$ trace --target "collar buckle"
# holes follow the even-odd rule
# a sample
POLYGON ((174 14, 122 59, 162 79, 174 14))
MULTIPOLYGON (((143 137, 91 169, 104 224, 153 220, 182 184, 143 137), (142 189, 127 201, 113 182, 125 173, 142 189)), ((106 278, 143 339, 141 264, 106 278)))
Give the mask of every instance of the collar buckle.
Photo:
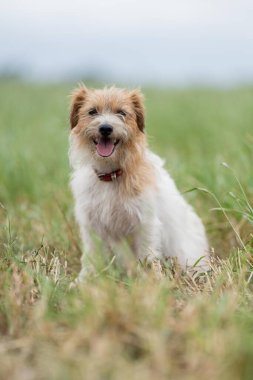
POLYGON ((112 172, 111 175, 111 180, 114 181, 117 179, 117 175, 116 172, 112 172))

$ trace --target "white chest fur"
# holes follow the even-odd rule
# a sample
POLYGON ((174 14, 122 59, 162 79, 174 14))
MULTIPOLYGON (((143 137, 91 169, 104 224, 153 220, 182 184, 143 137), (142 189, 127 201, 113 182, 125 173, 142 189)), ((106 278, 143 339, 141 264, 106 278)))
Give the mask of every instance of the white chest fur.
POLYGON ((75 172, 72 179, 72 188, 76 202, 76 217, 80 224, 84 224, 92 229, 101 237, 107 239, 119 240, 133 233, 141 224, 143 217, 143 210, 145 210, 145 200, 141 197, 136 197, 130 198, 123 197, 119 190, 118 179, 114 182, 105 182, 99 181, 95 174, 91 171, 83 169, 75 172))

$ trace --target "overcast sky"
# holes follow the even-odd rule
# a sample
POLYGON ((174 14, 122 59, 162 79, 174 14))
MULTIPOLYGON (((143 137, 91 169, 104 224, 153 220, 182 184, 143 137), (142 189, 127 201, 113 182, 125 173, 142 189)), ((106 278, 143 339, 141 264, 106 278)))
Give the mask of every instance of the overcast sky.
POLYGON ((108 82, 128 82, 137 84, 150 83, 181 85, 195 83, 222 84, 233 84, 243 82, 253 82, 253 1, 245 0, 172 0, 56 0, 6 0, 4 4, 0 4, 0 70, 15 70, 20 68, 25 71, 27 77, 42 80, 57 80, 71 76, 77 80, 90 76, 98 75, 108 82))

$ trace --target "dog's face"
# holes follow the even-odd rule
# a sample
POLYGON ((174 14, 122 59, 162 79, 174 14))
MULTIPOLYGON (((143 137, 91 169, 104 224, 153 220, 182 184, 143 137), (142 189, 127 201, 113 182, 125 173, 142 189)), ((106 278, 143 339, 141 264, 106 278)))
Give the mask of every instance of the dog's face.
POLYGON ((115 160, 124 154, 124 150, 131 148, 132 145, 138 143, 139 140, 143 140, 144 128, 144 111, 142 94, 137 90, 126 90, 113 87, 101 89, 89 89, 84 87, 75 90, 72 96, 72 100, 70 118, 70 122, 72 133, 76 135, 83 148, 88 150, 95 159, 102 160, 115 160))

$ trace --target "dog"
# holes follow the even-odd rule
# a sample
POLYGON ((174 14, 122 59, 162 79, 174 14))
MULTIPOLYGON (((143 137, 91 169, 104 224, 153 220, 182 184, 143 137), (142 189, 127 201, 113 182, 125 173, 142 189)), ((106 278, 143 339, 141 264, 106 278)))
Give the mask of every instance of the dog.
POLYGON ((71 187, 75 201, 75 216, 80 228, 83 245, 82 268, 77 280, 82 282, 92 270, 92 255, 95 249, 92 237, 94 232, 100 237, 108 249, 113 251, 114 245, 123 240, 127 241, 137 260, 145 261, 149 263, 159 263, 162 258, 175 257, 181 268, 191 267, 195 264, 203 270, 207 270, 207 264, 201 264, 200 258, 208 258, 208 244, 204 227, 200 219, 178 191, 173 180, 164 168, 164 162, 148 148, 145 130, 145 119, 143 95, 138 89, 130 90, 113 87, 106 87, 102 89, 91 89, 81 86, 72 93, 71 98, 70 121, 70 144, 69 157, 72 170, 71 187))

